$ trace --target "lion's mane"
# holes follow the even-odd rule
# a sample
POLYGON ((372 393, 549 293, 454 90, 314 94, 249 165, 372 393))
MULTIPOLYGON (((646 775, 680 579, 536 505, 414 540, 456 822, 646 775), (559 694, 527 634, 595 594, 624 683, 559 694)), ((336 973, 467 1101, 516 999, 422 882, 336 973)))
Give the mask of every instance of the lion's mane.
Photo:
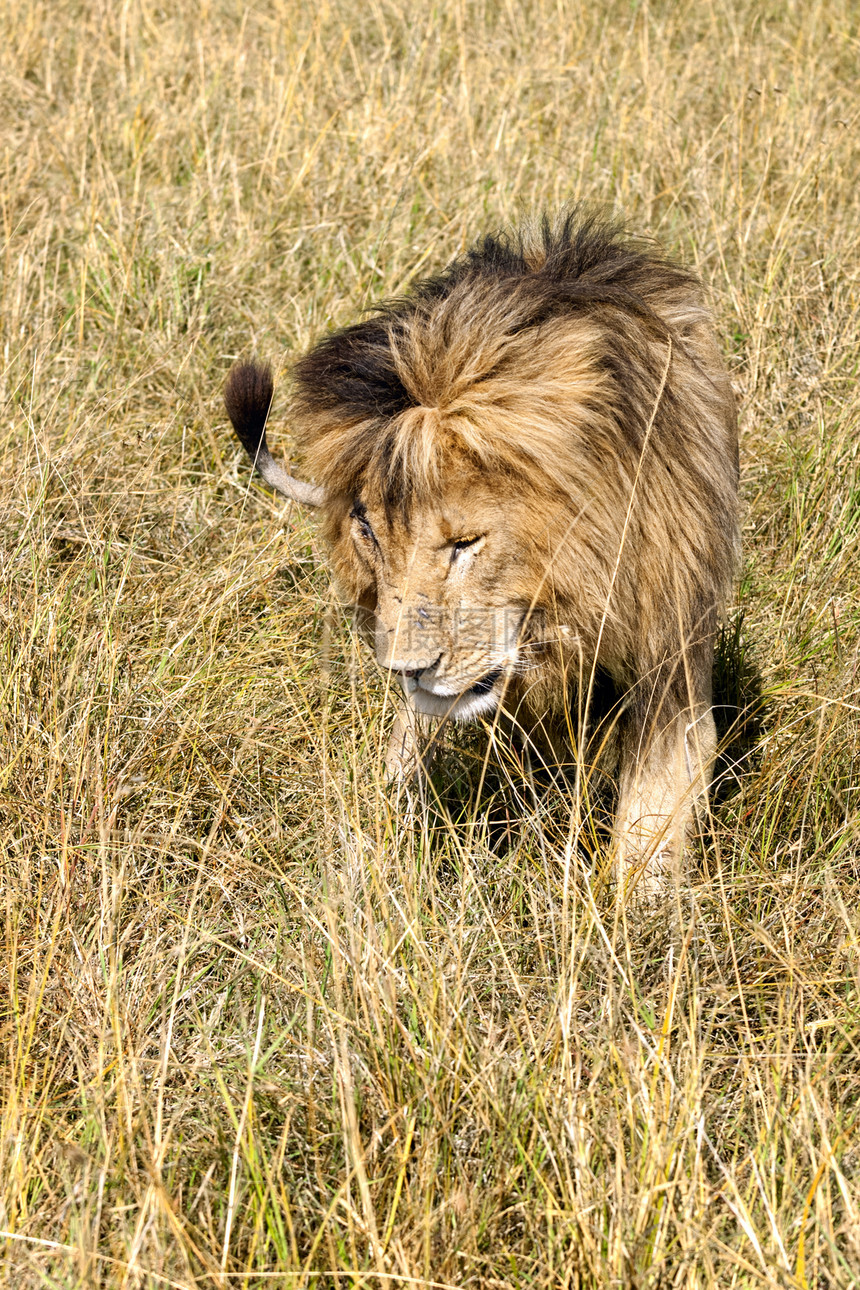
POLYGON ((296 365, 292 421, 307 463, 327 492, 327 527, 335 572, 347 597, 372 609, 373 592, 345 534, 344 516, 364 487, 379 490, 391 510, 406 517, 413 506, 443 495, 459 460, 478 467, 502 500, 511 500, 511 523, 539 525, 551 502, 565 497, 566 532, 552 534, 532 573, 534 603, 570 623, 585 654, 601 643, 601 661, 621 684, 657 671, 697 638, 709 643, 731 584, 738 551, 737 501, 738 467, 735 401, 697 279, 648 243, 591 214, 576 211, 520 234, 488 236, 438 275, 416 285, 408 296, 383 303, 367 319, 324 338, 296 365))

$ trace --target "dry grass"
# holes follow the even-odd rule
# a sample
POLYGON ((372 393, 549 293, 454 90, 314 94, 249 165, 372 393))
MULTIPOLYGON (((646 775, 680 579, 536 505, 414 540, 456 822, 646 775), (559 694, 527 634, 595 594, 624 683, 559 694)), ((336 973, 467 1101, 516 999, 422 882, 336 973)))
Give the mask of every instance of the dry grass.
MULTIPOLYGON (((860 171, 857 7, 849 1, 571 4, 568 0, 289 3, 20 0, 4 9, 0 72, 3 179, 0 771, 4 1000, 0 1017, 0 1277, 6 1286, 848 1287, 860 1285, 860 965, 860 678, 860 171), (284 362, 325 329, 447 259, 482 229, 573 197, 602 202, 697 266, 709 285, 743 405, 746 558, 722 688, 764 693, 760 742, 721 793, 712 834, 672 907, 630 925, 588 856, 567 846, 571 802, 498 781, 493 811, 468 774, 444 794, 456 818, 395 810, 378 774, 386 717, 380 684, 334 608, 307 519, 258 489, 227 430, 218 392, 231 358, 254 348, 284 362)), ((465 739, 452 774, 480 745, 465 739)))

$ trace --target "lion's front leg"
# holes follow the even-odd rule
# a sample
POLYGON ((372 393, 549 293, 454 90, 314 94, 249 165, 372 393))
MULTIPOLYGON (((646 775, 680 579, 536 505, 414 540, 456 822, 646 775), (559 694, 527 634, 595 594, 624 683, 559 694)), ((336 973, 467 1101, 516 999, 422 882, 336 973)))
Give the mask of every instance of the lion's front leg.
POLYGON ((428 767, 439 741, 441 728, 438 720, 415 712, 404 697, 398 702, 385 756, 385 770, 390 779, 399 782, 410 782, 428 767))
POLYGON ((680 877, 684 848, 696 818, 705 814, 717 743, 715 723, 709 702, 667 713, 657 729, 645 722, 633 722, 625 733, 616 832, 619 876, 626 892, 645 900, 661 894, 673 878, 680 877))

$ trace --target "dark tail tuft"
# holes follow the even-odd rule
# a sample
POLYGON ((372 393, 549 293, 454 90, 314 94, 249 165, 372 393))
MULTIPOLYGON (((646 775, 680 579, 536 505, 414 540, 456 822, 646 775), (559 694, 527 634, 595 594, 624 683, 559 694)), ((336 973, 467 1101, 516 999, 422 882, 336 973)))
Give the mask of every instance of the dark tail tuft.
POLYGON ((274 389, 270 366, 251 362, 239 362, 230 371, 224 391, 226 409, 238 438, 252 460, 256 460, 261 447, 267 452, 265 427, 274 389))

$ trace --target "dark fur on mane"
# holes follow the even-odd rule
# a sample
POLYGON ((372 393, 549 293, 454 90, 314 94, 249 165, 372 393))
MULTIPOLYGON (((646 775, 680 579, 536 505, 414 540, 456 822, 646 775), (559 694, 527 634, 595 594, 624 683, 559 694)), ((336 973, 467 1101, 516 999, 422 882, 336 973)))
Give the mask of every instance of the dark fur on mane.
POLYGON ((506 477, 521 474, 574 496, 585 464, 615 461, 634 472, 647 435, 650 456, 666 470, 682 469, 696 497, 707 497, 729 525, 733 500, 717 495, 706 452, 697 450, 698 426, 728 416, 732 400, 715 359, 711 325, 696 276, 665 257, 655 245, 590 212, 574 209, 559 219, 485 237, 436 276, 417 283, 408 295, 379 303, 368 318, 325 337, 296 363, 291 421, 308 467, 331 497, 356 498, 368 487, 407 520, 414 502, 444 493, 446 475, 468 467, 506 477))
POLYGON ((553 318, 602 306, 637 316, 648 328, 665 335, 668 328, 650 302, 658 289, 677 289, 696 283, 694 275, 662 256, 653 245, 627 234, 621 226, 596 214, 574 209, 555 222, 544 216, 536 238, 526 240, 521 232, 505 231, 487 235, 438 274, 416 283, 408 295, 375 304, 370 318, 339 330, 319 342, 294 368, 297 404, 309 413, 329 412, 345 420, 389 420, 419 402, 403 383, 394 352, 412 323, 459 287, 503 287, 510 297, 509 335, 540 326, 553 318))

